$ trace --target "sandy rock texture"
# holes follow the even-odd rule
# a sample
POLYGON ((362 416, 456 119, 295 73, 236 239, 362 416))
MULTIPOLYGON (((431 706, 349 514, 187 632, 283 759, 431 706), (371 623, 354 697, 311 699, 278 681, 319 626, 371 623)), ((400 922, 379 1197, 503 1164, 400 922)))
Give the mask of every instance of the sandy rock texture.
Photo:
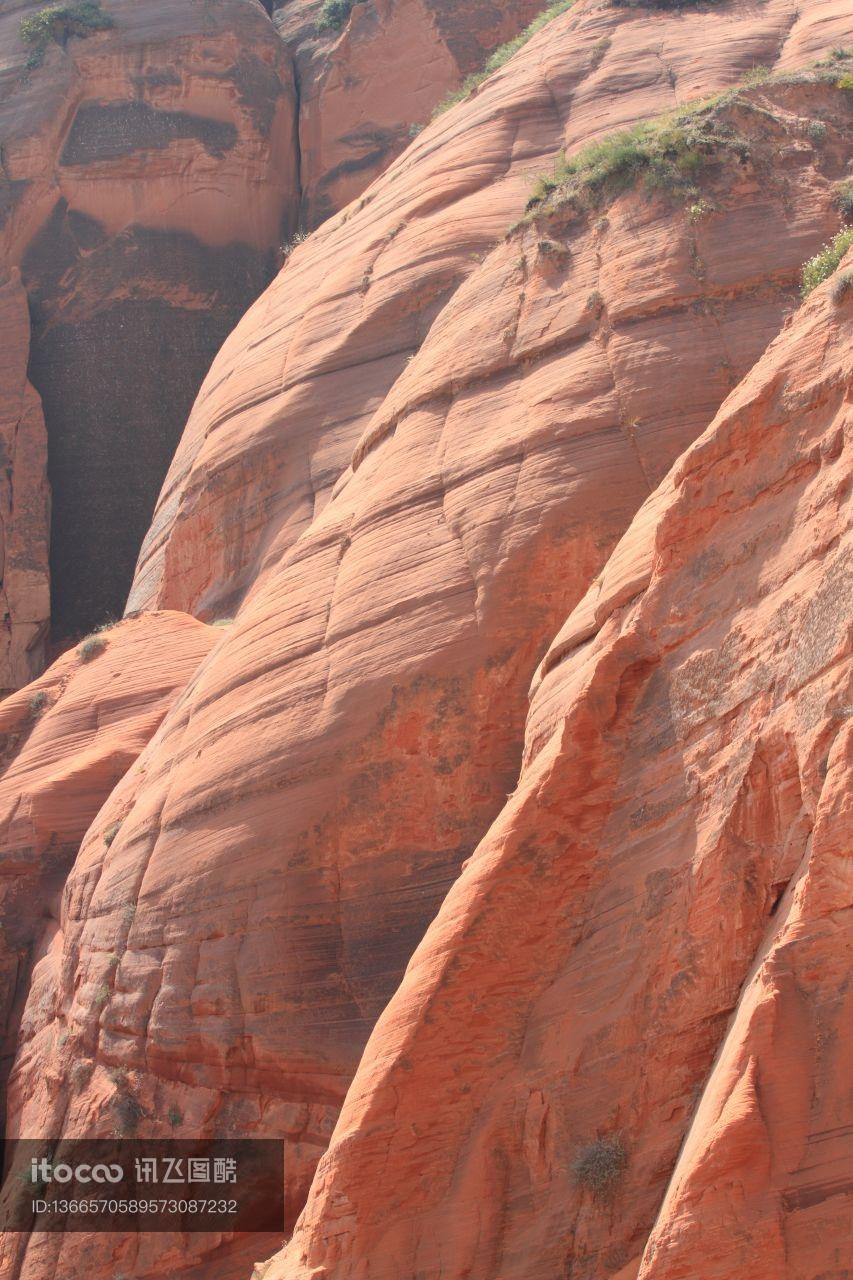
POLYGON ((354 199, 407 147, 437 107, 469 74, 479 72, 494 49, 515 35, 545 6, 538 0, 375 0, 355 5, 347 22, 338 30, 317 30, 322 8, 320 0, 297 1, 275 6, 274 21, 294 59, 299 105, 301 228, 312 229, 354 199))
MULTIPOLYGON (((561 147, 572 153, 595 137, 735 84, 755 66, 782 69, 806 65, 849 38, 849 12, 839 0, 819 0, 799 10, 780 0, 679 13, 617 9, 602 0, 579 0, 484 84, 470 102, 443 115, 425 130, 362 197, 293 250, 278 278, 230 335, 203 385, 167 478, 142 549, 129 607, 166 606, 210 617, 232 614, 247 592, 304 532, 349 468, 356 446, 404 372, 407 389, 425 376, 415 398, 434 393, 436 375, 427 380, 420 349, 441 331, 445 306, 468 278, 484 299, 482 324, 499 340, 490 310, 493 293, 503 294, 489 254, 523 210, 535 177, 552 169, 561 147)), ((729 258, 727 290, 737 281, 736 252, 762 254, 745 270, 752 286, 777 268, 770 243, 760 235, 762 191, 753 195, 753 225, 743 224, 734 243, 717 248, 729 258)), ((799 261, 839 224, 828 212, 779 265, 792 285, 799 261)), ((675 286, 631 226, 631 251, 648 254, 647 287, 659 289, 658 311, 675 286)), ((453 384, 487 374, 466 334, 454 368, 453 384)), ((619 290, 620 239, 612 235, 601 247, 602 267, 619 290)), ((705 427, 727 385, 693 424, 693 434, 705 427)), ((767 326, 748 353, 754 357, 775 330, 767 326)), ((795 228, 806 211, 793 209, 795 228)))
MULTIPOLYGON (((0 998, 3 1044, 2 1083, 17 1049, 26 1043, 33 1030, 32 1018, 46 1016, 38 995, 30 986, 33 965, 57 945, 60 900, 65 880, 84 834, 118 781, 135 761, 178 694, 221 633, 185 615, 163 612, 125 621, 90 638, 57 661, 37 682, 5 700, 0 707, 0 911, 2 922, 2 992, 0 998), (23 1004, 29 994, 31 1001, 26 1025, 20 1026, 23 1004)), ((96 826, 98 839, 110 841, 116 833, 106 820, 96 826)), ((66 1071, 70 1063, 59 1055, 66 1071)))
POLYGON ((193 398, 222 340, 272 276, 280 241, 294 222, 298 205, 294 88, 290 58, 257 0, 105 0, 102 9, 112 28, 48 43, 39 65, 26 66, 34 48, 21 39, 20 23, 45 7, 35 2, 0 6, 0 295, 3 476, 0 491, 4 567, 0 651, 0 689, 20 686, 43 668, 53 569, 53 639, 79 636, 106 616, 121 614, 140 541, 193 398))
MULTIPOLYGON (((323 1280, 635 1278, 699 1094, 707 1083, 727 1028, 810 815, 817 818, 822 726, 835 706, 816 678, 775 688, 761 646, 779 644, 780 663, 808 654, 808 643, 784 647, 756 566, 764 562, 785 619, 836 644, 841 591, 810 621, 823 579, 795 575, 830 564, 831 502, 849 312, 821 295, 756 365, 798 303, 800 265, 839 228, 838 183, 849 173, 851 114, 843 73, 793 74, 849 39, 849 9, 838 1, 742 3, 671 13, 578 0, 463 104, 432 123, 369 189, 290 253, 283 271, 228 338, 197 399, 143 548, 130 607, 232 621, 87 830, 64 887, 57 935, 32 984, 8 1092, 11 1133, 112 1134, 118 1109, 132 1106, 144 1133, 284 1136, 289 1224, 296 1220, 346 1099, 345 1111, 281 1274, 323 1280), (535 179, 592 139, 736 84, 756 63, 791 75, 735 94, 717 110, 736 147, 709 147, 695 176, 701 198, 632 184, 591 208, 554 207, 520 223, 535 179), (588 1149, 585 1167, 618 1165, 620 1201, 579 1189, 570 1166, 588 1149), (716 440, 730 489, 688 478, 716 440), (814 521, 784 505, 813 479, 814 521), (766 774, 782 808, 750 808, 766 774), (736 590, 759 615, 737 628, 731 601, 736 590), (726 523, 718 560, 703 540, 726 523), (635 1071, 646 1044, 655 1070, 635 1071)), ((245 1241, 56 1237, 6 1242, 7 1271, 18 1280, 77 1272, 245 1276, 245 1241)), ((706 1175, 698 1159, 684 1169, 656 1247, 678 1276, 706 1175)))
MULTIPOLYGON (((671 80, 659 72, 660 17, 578 7, 532 44, 469 104, 430 129, 376 187, 367 207, 299 247, 279 281, 231 336, 194 414, 149 547, 161 538, 161 605, 182 599, 209 614, 231 610, 246 585, 238 617, 106 808, 127 815, 110 847, 90 830, 65 888, 62 944, 51 978, 69 1053, 92 1064, 92 1076, 53 1096, 43 1080, 57 1027, 44 1027, 13 1070, 9 1122, 19 1131, 55 1118, 69 1134, 112 1123, 103 1074, 120 1069, 150 1125, 175 1106, 190 1131, 283 1135, 288 1141, 288 1214, 296 1217, 370 1032, 461 867, 501 809, 518 776, 529 682, 557 629, 587 588, 643 501, 796 306, 799 264, 838 226, 834 190, 849 150, 847 101, 832 81, 761 87, 732 109, 751 148, 747 161, 719 156, 703 179, 719 210, 707 223, 694 225, 683 203, 633 187, 595 215, 562 228, 559 253, 542 252, 537 225, 503 236, 522 211, 543 147, 564 137, 542 70, 549 65, 568 119, 586 81, 587 123, 618 103, 613 125, 671 103, 671 80), (623 99, 593 89, 626 72, 638 79, 623 99), (826 125, 818 147, 805 126, 818 113, 826 125), (602 29, 621 52, 607 72, 602 29), (782 174, 767 167, 771 148, 789 157, 782 174), (305 313, 285 325, 285 311, 300 304, 305 313)), ((720 25, 679 24, 675 47, 697 92, 715 87, 694 69, 699 33, 718 88, 733 79, 744 54, 730 36, 757 20, 745 6, 720 25)), ((776 53, 793 26, 788 12, 771 42, 776 53)), ((139 577, 152 582, 156 558, 139 577)))
POLYGON ((265 1273, 266 1280, 395 1280, 400 1276, 676 1280, 753 1276, 777 1280, 842 1280, 851 1259, 850 962, 853 945, 850 640, 853 287, 834 294, 832 280, 805 304, 648 501, 550 648, 535 676, 520 783, 445 900, 371 1037, 293 1241, 265 1273))

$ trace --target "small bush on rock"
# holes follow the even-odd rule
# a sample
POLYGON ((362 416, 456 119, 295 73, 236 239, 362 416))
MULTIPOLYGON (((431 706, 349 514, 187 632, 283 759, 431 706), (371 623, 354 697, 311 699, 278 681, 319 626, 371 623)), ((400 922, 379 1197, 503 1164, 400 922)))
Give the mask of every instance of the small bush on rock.
POLYGON ((317 32, 323 32, 329 30, 340 31, 346 23, 353 7, 354 0, 325 0, 321 7, 317 23, 317 32))
POLYGON ((81 644, 78 649, 78 654, 82 662, 89 662, 106 650, 107 644, 105 640, 98 635, 93 634, 87 637, 81 644))
POLYGON ((29 700, 29 714, 31 719, 37 719, 47 707, 48 701, 47 693, 43 690, 41 690, 31 696, 29 700))
POLYGON ((835 193, 835 202, 844 223, 849 224, 853 223, 853 179, 848 179, 838 184, 835 193))
POLYGON ((572 1170, 575 1182, 581 1187, 597 1196, 605 1195, 613 1191, 620 1180, 627 1165, 627 1153, 618 1134, 610 1137, 597 1139, 580 1150, 573 1163, 572 1170))
POLYGON ((113 1099, 113 1109, 115 1117, 114 1131, 116 1136, 123 1137, 129 1136, 135 1132, 144 1113, 142 1108, 137 1100, 129 1094, 123 1094, 113 1099))
POLYGON ((52 4, 21 20, 19 30, 20 39, 33 48, 26 63, 29 68, 41 65, 47 48, 52 41, 64 47, 70 37, 85 38, 94 32, 111 29, 115 25, 113 19, 101 11, 100 4, 95 0, 77 0, 73 3, 52 4))
POLYGON ((832 301, 837 305, 853 293, 853 271, 846 271, 839 274, 837 278, 833 283, 831 294, 832 301))

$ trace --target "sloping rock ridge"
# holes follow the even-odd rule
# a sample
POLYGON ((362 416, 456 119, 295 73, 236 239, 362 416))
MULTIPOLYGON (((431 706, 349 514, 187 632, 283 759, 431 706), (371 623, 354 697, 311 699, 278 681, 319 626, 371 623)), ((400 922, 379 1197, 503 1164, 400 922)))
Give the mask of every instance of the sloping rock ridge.
MULTIPOLYGON (((849 591, 843 559, 849 504, 850 261, 801 306, 800 268, 842 225, 851 158, 850 13, 837 0, 656 9, 577 0, 467 97, 428 126, 362 195, 289 252, 281 273, 228 337, 197 398, 142 547, 127 618, 85 662, 77 649, 9 704, 10 895, 31 884, 33 904, 7 954, 8 1133, 109 1136, 129 1099, 145 1135, 265 1135, 285 1139, 288 1246, 257 1273, 289 1280, 682 1280, 845 1279, 850 1182, 844 946, 849 947, 849 591), (40 695, 72 674, 82 704, 106 698, 120 747, 109 769, 98 754, 113 736, 43 745, 40 695), (64 762, 95 760, 74 821, 58 822, 64 762), (117 700, 108 693, 125 643, 133 669, 117 700), (133 656, 162 637, 162 666, 133 656)), ((246 1276, 281 1240, 36 1235, 1 1242, 7 1275, 246 1276)), ((152 122, 143 104, 121 126, 184 146, 187 121, 152 122)), ((83 153, 110 146, 116 124, 84 120, 83 153)), ((335 50, 387 11, 357 4, 335 50)), ((192 145, 230 154, 220 127, 192 145)), ((97 278, 99 242, 91 243, 79 271, 97 278)))
POLYGON ((431 114, 469 75, 479 73, 490 53, 517 34, 543 7, 540 0, 503 0, 373 0, 355 5, 339 28, 323 26, 323 5, 317 0, 274 5, 274 22, 293 56, 299 102, 300 226, 311 230, 357 197, 404 149, 429 119, 431 114))
POLYGON ((369 1042, 293 1242, 265 1273, 266 1280, 363 1276, 679 1278, 846 1276, 851 1255, 850 1025, 851 893, 851 427, 852 283, 836 297, 826 285, 804 305, 643 507, 589 593, 574 611, 535 675, 520 783, 443 903, 369 1042))
POLYGON ((8 335, 2 375, 4 469, 0 497, 3 538, 0 690, 15 689, 39 674, 48 658, 101 622, 121 615, 142 537, 195 395, 225 337, 271 279, 310 205, 312 225, 359 193, 405 145, 439 100, 535 12, 535 0, 513 6, 468 0, 446 12, 388 0, 380 11, 361 4, 344 31, 317 35, 318 4, 289 6, 292 37, 272 24, 272 6, 253 0, 115 0, 57 7, 31 1, 0 6, 0 322, 8 335), (40 37, 38 24, 53 12, 59 14, 40 37), (435 56, 423 56, 427 36, 435 56))

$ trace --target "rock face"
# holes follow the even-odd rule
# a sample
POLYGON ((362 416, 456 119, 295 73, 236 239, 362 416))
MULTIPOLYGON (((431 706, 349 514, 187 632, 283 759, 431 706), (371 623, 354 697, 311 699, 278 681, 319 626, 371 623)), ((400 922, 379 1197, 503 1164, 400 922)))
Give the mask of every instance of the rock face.
POLYGON ((494 49, 516 35, 543 7, 540 0, 382 0, 356 4, 341 30, 317 30, 322 6, 319 0, 298 0, 276 7, 274 20, 294 59, 299 99, 301 226, 311 230, 354 199, 404 150, 437 106, 469 74, 479 72, 494 49))
POLYGON ((853 288, 834 299, 826 285, 800 311, 642 508, 603 572, 555 639, 534 680, 520 784, 452 889, 369 1042, 294 1241, 266 1274, 267 1280, 429 1277, 719 1279, 743 1275, 808 1280, 849 1274, 853 1153, 850 1142, 851 791, 851 383, 853 288))
MULTIPOLYGON (((774 901, 805 855, 808 819, 822 830, 821 762, 842 669, 834 650, 812 670, 812 635, 835 647, 844 594, 830 574, 845 465, 837 442, 850 304, 816 298, 757 366, 799 299, 800 265, 839 228, 838 196, 850 159, 849 60, 801 71, 848 34, 849 14, 834 0, 793 11, 780 1, 665 12, 578 0, 461 106, 431 124, 364 195, 293 250, 278 278, 230 335, 198 397, 142 550, 130 608, 234 619, 86 831, 64 887, 58 930, 31 983, 9 1087, 10 1133, 112 1134, 119 1105, 132 1104, 145 1134, 284 1136, 289 1224, 313 1192, 292 1246, 274 1268, 289 1279, 630 1280, 657 1255, 686 1278, 700 1197, 719 1197, 718 1225, 730 1211, 700 1142, 669 1184, 700 1091, 726 1151, 725 1098, 753 1032, 725 1033, 736 1006, 751 1028, 766 1000, 737 1004, 765 934, 792 916, 774 901), (735 85, 755 63, 783 73, 707 106, 692 190, 650 189, 638 172, 582 202, 551 201, 523 215, 535 180, 593 139, 735 85), (313 1178, 346 1099, 330 1155, 313 1178)), ((248 1276, 245 1241, 36 1237, 8 1245, 15 1280, 70 1274, 248 1276)), ((767 1176, 752 1209, 757 1223, 783 1183, 772 1137, 767 1176)), ((783 1050, 767 1030, 764 1060, 783 1050)), ((735 1248, 721 1232, 707 1248, 735 1248)))
MULTIPOLYGON (((58 934, 59 904, 66 876, 85 833, 115 785, 136 760, 173 701, 220 634, 184 614, 154 613, 120 624, 63 656, 32 686, 5 700, 0 707, 0 847, 2 851, 0 894, 2 989, 0 996, 3 1041, 2 1084, 15 1051, 27 1042, 34 1029, 31 1020, 19 1028, 23 1003, 28 994, 33 963, 55 947, 58 934)), ((106 822, 97 825, 100 840, 110 840, 115 834, 106 822)))
MULTIPOLYGON (((423 132, 362 198, 296 248, 277 279, 230 336, 204 383, 163 489, 143 550, 128 607, 184 608, 205 617, 229 614, 308 526, 348 470, 358 443, 375 421, 402 414, 401 387, 413 405, 489 381, 496 357, 479 359, 467 337, 455 353, 452 377, 425 360, 445 326, 444 308, 464 282, 485 301, 477 335, 488 327, 491 350, 505 341, 500 363, 511 364, 520 277, 507 291, 494 266, 509 262, 491 251, 522 212, 535 178, 551 169, 562 147, 571 154, 590 139, 735 84, 753 66, 804 66, 844 40, 848 15, 834 0, 824 0, 794 17, 783 3, 674 15, 583 2, 548 26, 485 84, 470 102, 445 114, 423 132), (504 320, 502 330, 490 314, 494 298, 504 320)), ((769 277, 791 289, 769 320, 745 320, 738 330, 754 343, 742 356, 721 350, 713 315, 707 321, 710 337, 692 353, 698 361, 709 342, 717 346, 713 388, 685 427, 679 390, 662 416, 652 397, 627 405, 622 416, 642 430, 683 430, 650 478, 654 485, 680 448, 706 425, 723 395, 772 336, 783 306, 790 303, 800 262, 839 225, 827 190, 826 212, 805 230, 812 202, 793 210, 794 239, 788 240, 786 198, 776 208, 774 230, 783 258, 776 259, 761 225, 768 193, 758 176, 734 240, 725 231, 713 247, 721 262, 712 292, 725 304, 739 283, 747 298, 769 277)), ((670 296, 690 307, 701 298, 683 235, 680 262, 658 274, 658 253, 673 254, 665 219, 654 248, 631 226, 621 231, 636 251, 641 295, 619 283, 620 236, 596 231, 603 275, 626 322, 643 309, 665 315, 670 296)), ((788 140, 791 171, 776 171, 774 185, 796 180, 796 157, 809 137, 795 134, 788 140)), ((597 261, 587 261, 579 312, 597 283, 597 261)), ((709 221, 710 236, 725 224, 709 221)), ((833 178, 844 175, 839 156, 833 178)))
POLYGON ((0 246, 3 358, 4 493, 0 492, 5 557, 0 687, 18 686, 41 670, 49 615, 48 580, 52 568, 54 640, 78 635, 106 616, 121 614, 138 547, 192 400, 220 343, 270 278, 276 247, 295 220, 298 203, 292 70, 280 40, 256 0, 222 0, 202 5, 190 0, 105 0, 109 29, 49 42, 40 57, 21 39, 20 22, 40 12, 39 4, 5 5, 0 13, 0 130, 3 138, 0 246), (46 472, 52 493, 52 515, 48 509, 46 472))
POLYGON ((270 19, 273 6, 253 0, 104 0, 101 21, 35 46, 22 39, 22 25, 44 11, 44 3, 5 5, 0 12, 0 130, 4 139, 0 191, 0 322, 11 339, 1 372, 4 474, 0 500, 5 558, 0 639, 0 690, 20 687, 43 669, 50 620, 50 652, 123 609, 141 540, 194 397, 222 341, 272 277, 283 244, 296 230, 301 213, 312 225, 361 191, 409 141, 411 125, 426 120, 436 102, 535 13, 538 0, 509 5, 473 0, 454 5, 393 0, 357 7, 345 31, 316 36, 318 3, 289 5, 278 34, 270 19))
POLYGON ((10 272, 0 289, 0 453, 4 462, 0 475, 0 530, 2 534, 2 581, 0 587, 0 693, 23 686, 41 671, 50 606, 48 569, 49 497, 46 476, 46 437, 40 399, 27 378, 30 341, 27 298, 17 272, 10 272))

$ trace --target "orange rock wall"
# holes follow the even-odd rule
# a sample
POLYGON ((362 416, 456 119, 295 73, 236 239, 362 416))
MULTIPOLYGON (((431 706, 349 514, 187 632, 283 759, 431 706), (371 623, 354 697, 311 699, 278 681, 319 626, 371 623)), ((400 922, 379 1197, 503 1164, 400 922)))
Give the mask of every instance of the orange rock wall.
MULTIPOLYGON (((289 1280, 668 1280, 691 1275, 693 1242, 727 1280, 766 1262, 760 1246, 727 1230, 731 1205, 750 1195, 748 1217, 768 1239, 767 1267, 789 1246, 794 1280, 811 1231, 828 1236, 814 1257, 833 1280, 833 1254, 823 1208, 794 1147, 772 1152, 748 1188, 716 1178, 699 1139, 677 1160, 693 1117, 718 1131, 720 1159, 737 1165, 738 1115, 753 1110, 753 1091, 729 1107, 732 1086, 753 1044, 768 1077, 781 1078, 787 1053, 769 1029, 769 985, 748 997, 751 968, 768 984, 824 947, 820 910, 796 896, 818 836, 841 815, 843 774, 829 781, 846 675, 842 645, 844 585, 833 566, 842 534, 849 308, 823 293, 799 312, 799 267, 839 226, 837 185, 849 171, 851 114, 840 75, 796 75, 737 95, 721 118, 744 144, 702 167, 700 193, 711 212, 636 184, 589 212, 564 209, 508 230, 565 148, 735 84, 756 63, 791 72, 846 41, 850 17, 837 0, 817 0, 799 12, 774 0, 679 13, 617 8, 590 0, 555 20, 468 101, 429 126, 364 194, 294 249, 274 283, 237 326, 207 376, 145 539, 125 627, 142 626, 166 609, 220 620, 237 616, 216 633, 183 617, 189 635, 216 638, 134 766, 118 779, 76 852, 63 889, 59 925, 33 976, 9 1082, 10 1133, 112 1134, 122 1099, 138 1107, 141 1133, 271 1135, 287 1140, 287 1222, 308 1205, 289 1250, 271 1265, 289 1280), (603 1138, 623 1143, 617 1195, 595 1196, 576 1180, 574 1160, 603 1138)), ((15 1280, 65 1274, 249 1276, 246 1242, 199 1238, 31 1237, 3 1242, 0 1263, 15 1280)), ((799 1135, 835 1125, 843 1103, 828 1087, 810 1116, 797 1092, 799 1135)), ((813 978, 811 1002, 841 1027, 843 980, 813 978)), ((832 1082, 835 1058, 813 1053, 815 1080, 832 1082)))
POLYGON ((405 1276, 699 1280, 746 1276, 842 1280, 851 1257, 849 960, 851 955, 850 656, 850 354, 853 343, 853 290, 836 302, 825 285, 786 328, 645 505, 534 678, 520 783, 449 894, 370 1039, 294 1239, 265 1274, 267 1280, 405 1276), (603 1189, 582 1177, 592 1149, 619 1142, 625 1159, 603 1189))
MULTIPOLYGON (((43 1020, 45 1012, 30 985, 32 964, 57 944, 61 891, 85 833, 116 784, 136 760, 181 689, 217 638, 217 632, 183 614, 155 613, 119 624, 63 656, 36 682, 0 704, 0 838, 3 872, 0 882, 0 917, 2 921, 2 988, 0 998, 3 1044, 2 1081, 14 1056, 31 1034, 31 1025, 18 1026, 24 1002, 31 997, 43 1020)), ((99 840, 110 834, 106 821, 96 826, 99 840)))
POLYGON ((140 4, 132 0, 106 0, 112 30, 48 45, 42 65, 26 69, 29 47, 20 39, 19 23, 40 5, 7 6, 0 16, 0 123, 3 140, 0 247, 4 331, 9 334, 1 377, 4 390, 5 497, 0 495, 5 560, 0 689, 19 686, 42 669, 48 635, 49 573, 53 569, 53 640, 68 640, 124 608, 131 569, 166 469, 199 384, 224 337, 271 277, 278 245, 295 219, 298 199, 291 62, 267 17, 253 0, 228 0, 204 7, 187 0, 140 4))
POLYGON ((544 6, 541 0, 372 0, 354 6, 349 21, 338 31, 316 31, 321 5, 316 0, 280 6, 273 18, 294 59, 299 99, 301 226, 311 230, 357 197, 404 149, 429 119, 435 107, 457 88, 466 75, 480 71, 492 50, 517 34, 544 6))

